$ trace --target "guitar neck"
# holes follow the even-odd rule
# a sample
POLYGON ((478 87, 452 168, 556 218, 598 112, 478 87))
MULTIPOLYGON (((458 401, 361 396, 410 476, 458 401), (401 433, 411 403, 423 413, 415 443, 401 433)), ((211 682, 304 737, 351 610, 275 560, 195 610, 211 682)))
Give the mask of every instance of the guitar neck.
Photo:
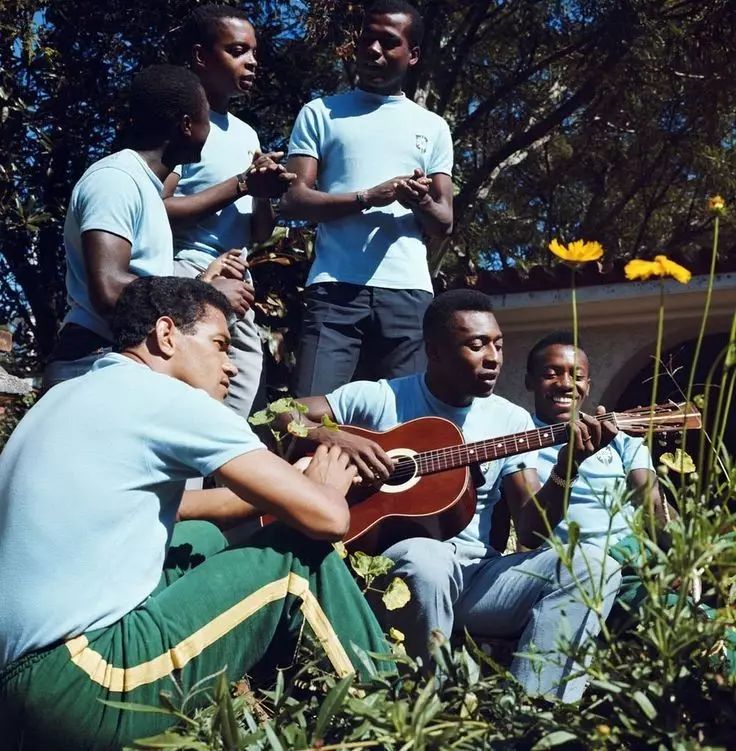
MULTIPOLYGON (((568 423, 558 423, 510 435, 487 439, 481 441, 422 452, 411 457, 418 467, 418 475, 425 475, 468 466, 474 463, 481 463, 504 458, 547 447, 565 443, 568 437, 568 423)), ((594 416, 600 421, 617 418, 615 413, 594 416)))

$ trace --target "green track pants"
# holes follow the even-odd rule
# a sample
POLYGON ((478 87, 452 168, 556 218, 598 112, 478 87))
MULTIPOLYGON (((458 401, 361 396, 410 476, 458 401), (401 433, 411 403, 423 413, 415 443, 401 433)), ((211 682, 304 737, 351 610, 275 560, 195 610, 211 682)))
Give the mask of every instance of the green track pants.
POLYGON ((231 682, 249 673, 291 664, 303 623, 309 627, 337 675, 349 675, 359 664, 351 645, 382 653, 389 652, 378 624, 343 562, 327 544, 314 542, 277 523, 259 532, 245 545, 231 549, 217 528, 205 522, 185 522, 177 524, 159 588, 144 602, 114 625, 83 634, 55 646, 23 656, 0 673, 0 745, 3 749, 80 751, 117 748, 133 740, 160 732, 172 723, 167 716, 114 709, 97 699, 158 705, 160 691, 173 689, 170 676, 174 676, 185 691, 201 679, 226 667, 231 682))

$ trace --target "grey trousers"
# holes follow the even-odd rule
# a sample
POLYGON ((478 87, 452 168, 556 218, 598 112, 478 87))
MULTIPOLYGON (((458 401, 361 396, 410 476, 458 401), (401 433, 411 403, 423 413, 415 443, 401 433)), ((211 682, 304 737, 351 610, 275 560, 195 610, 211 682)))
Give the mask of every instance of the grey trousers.
MULTIPOLYGON (((258 390, 263 364, 263 356, 261 340, 255 322, 254 310, 249 310, 243 318, 239 318, 230 326, 231 340, 229 355, 238 370, 237 375, 230 380, 230 387, 224 403, 245 419, 249 416, 258 390)), ((188 260, 174 259, 174 275, 181 277, 194 278, 206 268, 188 260)))
POLYGON ((432 293, 422 290, 367 287, 339 282, 313 284, 304 290, 305 309, 293 386, 294 396, 301 397, 326 394, 354 379, 374 380, 399 377, 422 371, 426 366, 422 327, 423 315, 432 299, 432 293))
POLYGON ((397 563, 390 576, 398 575, 407 582, 413 597, 405 608, 390 612, 386 620, 405 634, 407 652, 428 661, 428 644, 432 630, 437 629, 448 636, 456 629, 487 636, 519 638, 517 652, 510 669, 528 693, 543 695, 569 702, 581 698, 587 679, 584 669, 560 650, 565 643, 577 648, 597 634, 613 604, 621 579, 620 566, 595 546, 583 543, 575 554, 571 571, 562 566, 555 551, 547 547, 534 551, 503 556, 487 553, 484 547, 414 537, 396 544, 383 553, 397 563), (592 608, 584 602, 583 591, 598 607, 592 608))

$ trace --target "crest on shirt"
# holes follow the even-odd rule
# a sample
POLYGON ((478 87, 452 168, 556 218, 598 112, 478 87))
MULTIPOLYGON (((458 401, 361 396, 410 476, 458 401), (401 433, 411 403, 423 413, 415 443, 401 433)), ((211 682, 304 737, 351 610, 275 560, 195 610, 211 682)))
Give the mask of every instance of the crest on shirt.
POLYGON ((613 461, 613 454, 612 450, 610 446, 606 446, 600 450, 596 454, 596 458, 602 463, 608 465, 613 461))
POLYGON ((415 139, 415 144, 417 149, 422 153, 426 153, 428 142, 428 138, 421 134, 416 134, 415 139))

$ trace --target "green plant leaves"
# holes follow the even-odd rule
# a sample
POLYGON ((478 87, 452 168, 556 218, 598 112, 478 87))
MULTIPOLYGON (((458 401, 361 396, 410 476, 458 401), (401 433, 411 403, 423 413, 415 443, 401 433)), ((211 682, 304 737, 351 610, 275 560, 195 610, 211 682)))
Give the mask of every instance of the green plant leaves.
POLYGON ((385 606, 389 610, 395 610, 404 607, 410 601, 411 597, 410 590, 404 581, 398 577, 394 577, 386 590, 382 596, 382 600, 385 606))

